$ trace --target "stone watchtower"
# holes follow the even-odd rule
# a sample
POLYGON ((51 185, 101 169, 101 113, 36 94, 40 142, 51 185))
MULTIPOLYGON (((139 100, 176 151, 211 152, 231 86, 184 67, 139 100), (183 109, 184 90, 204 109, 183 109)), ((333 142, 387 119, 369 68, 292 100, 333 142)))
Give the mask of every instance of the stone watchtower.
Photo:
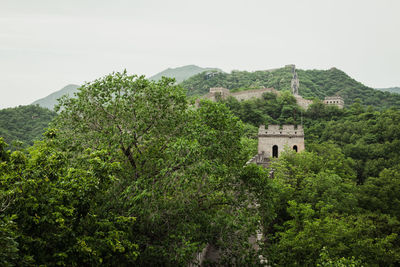
POLYGON ((259 165, 267 166, 270 159, 275 157, 278 158, 281 154, 284 148, 287 147, 296 151, 296 152, 300 152, 305 149, 304 140, 304 131, 302 126, 298 125, 296 129, 294 125, 283 125, 282 128, 278 125, 269 125, 267 129, 262 124, 259 128, 258 137, 258 154, 247 163, 255 163, 259 165))
POLYGON ((258 138, 258 154, 264 154, 265 156, 270 158, 275 157, 279 157, 285 146, 287 146, 297 152, 301 152, 305 149, 304 140, 304 131, 302 126, 298 125, 296 129, 294 125, 283 125, 281 129, 279 125, 269 125, 266 130, 264 125, 261 125, 259 129, 258 138))
POLYGON ((282 128, 278 125, 269 125, 267 130, 264 125, 259 126, 258 139, 258 154, 248 161, 247 164, 251 163, 255 163, 264 167, 268 167, 270 159, 275 157, 278 158, 281 154, 285 147, 292 149, 297 152, 305 151, 304 136, 304 131, 302 126, 298 124, 297 128, 293 125, 283 125, 282 128))

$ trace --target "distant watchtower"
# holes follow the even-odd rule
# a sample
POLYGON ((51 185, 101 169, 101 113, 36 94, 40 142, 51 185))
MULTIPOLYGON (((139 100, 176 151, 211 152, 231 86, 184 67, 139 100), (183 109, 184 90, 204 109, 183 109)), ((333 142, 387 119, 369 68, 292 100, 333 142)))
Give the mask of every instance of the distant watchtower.
POLYGON ((344 102, 342 97, 337 95, 338 96, 334 96, 326 97, 325 98, 323 102, 323 103, 327 105, 334 105, 341 109, 343 109, 344 105, 344 102))

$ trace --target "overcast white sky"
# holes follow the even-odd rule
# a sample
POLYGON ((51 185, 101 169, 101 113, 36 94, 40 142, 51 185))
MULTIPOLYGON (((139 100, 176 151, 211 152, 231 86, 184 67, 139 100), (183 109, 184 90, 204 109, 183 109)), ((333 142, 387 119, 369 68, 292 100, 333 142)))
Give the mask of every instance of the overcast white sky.
POLYGON ((287 64, 295 64, 302 69, 327 69, 334 67, 341 69, 357 80, 371 87, 383 87, 400 86, 400 0, 203 0, 199 1, 185 0, 125 0, 0 0, 0 108, 29 104, 71 83, 78 84, 95 79, 111 72, 126 69, 131 73, 153 75, 167 68, 193 64, 203 67, 217 67, 227 71, 234 69, 251 71, 281 67, 287 64))

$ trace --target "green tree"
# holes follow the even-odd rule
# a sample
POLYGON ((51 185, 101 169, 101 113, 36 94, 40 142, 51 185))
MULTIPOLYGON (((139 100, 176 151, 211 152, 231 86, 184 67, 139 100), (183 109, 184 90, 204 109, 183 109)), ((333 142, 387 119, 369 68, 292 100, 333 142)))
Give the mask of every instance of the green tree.
POLYGON ((389 169, 385 169, 380 173, 379 177, 369 177, 363 185, 359 187, 360 193, 360 205, 364 208, 371 211, 375 212, 379 212, 385 214, 389 214, 396 217, 400 221, 400 166, 398 165, 389 169))
POLYGON ((123 216, 131 215, 137 218, 132 231, 139 246, 139 255, 137 263, 141 265, 184 265, 192 260, 195 252, 200 251, 208 242, 218 246, 221 252, 221 259, 227 264, 246 262, 252 251, 247 239, 255 228, 254 209, 249 207, 250 200, 238 193, 242 190, 239 178, 240 170, 247 159, 244 155, 241 140, 243 129, 242 123, 222 104, 203 101, 198 109, 189 106, 183 89, 173 84, 175 80, 164 78, 157 82, 147 80, 143 77, 131 76, 124 72, 112 74, 81 87, 75 99, 65 98, 60 101, 61 111, 53 126, 58 129, 56 141, 59 147, 74 155, 81 154, 87 148, 108 151, 111 162, 122 162, 123 170, 113 188, 113 198, 108 201, 108 208, 123 216))
POLYGON ((87 150, 76 157, 73 163, 68 159, 66 154, 58 150, 52 139, 45 142, 39 142, 26 153, 17 150, 11 154, 8 160, 1 162, 0 179, 2 198, 5 194, 9 198, 8 208, 2 211, 1 220, 6 223, 1 225, 1 237, 4 232, 4 227, 9 228, 8 247, 2 252, 18 253, 18 257, 12 254, 10 265, 63 265, 74 266, 78 265, 119 264, 133 263, 137 257, 137 247, 134 236, 130 235, 128 230, 133 226, 135 218, 131 216, 118 216, 101 208, 104 199, 109 193, 111 183, 116 180, 116 174, 120 172, 120 164, 116 162, 110 162, 110 157, 106 151, 93 151, 87 150))

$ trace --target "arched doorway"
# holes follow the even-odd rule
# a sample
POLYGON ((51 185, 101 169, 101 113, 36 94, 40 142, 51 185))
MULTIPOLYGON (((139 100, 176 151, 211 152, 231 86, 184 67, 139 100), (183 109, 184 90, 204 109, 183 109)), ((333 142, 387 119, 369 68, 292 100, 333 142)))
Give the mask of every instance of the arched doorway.
POLYGON ((297 152, 298 152, 298 150, 297 145, 294 145, 293 148, 294 151, 297 152))
POLYGON ((272 148, 272 156, 277 158, 278 156, 278 146, 276 145, 275 144, 272 148))

